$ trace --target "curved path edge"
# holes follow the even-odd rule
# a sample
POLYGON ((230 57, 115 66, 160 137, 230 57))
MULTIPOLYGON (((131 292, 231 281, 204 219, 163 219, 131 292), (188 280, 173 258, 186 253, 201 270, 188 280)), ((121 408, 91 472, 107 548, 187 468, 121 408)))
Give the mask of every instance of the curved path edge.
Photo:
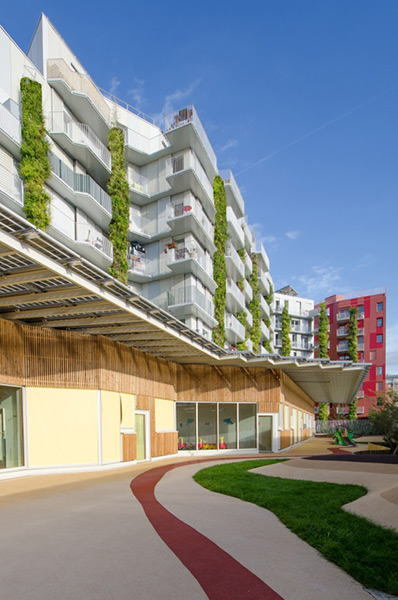
POLYGON ((191 464, 204 463, 218 459, 209 459, 209 461, 198 460, 188 461, 181 464, 172 464, 152 469, 141 474, 132 480, 130 487, 134 495, 140 503, 148 519, 159 536, 196 579, 207 595, 210 600, 217 600, 221 598, 249 600, 284 600, 281 596, 258 577, 216 544, 193 528, 176 517, 161 505, 155 495, 155 488, 157 484, 168 471, 191 464))

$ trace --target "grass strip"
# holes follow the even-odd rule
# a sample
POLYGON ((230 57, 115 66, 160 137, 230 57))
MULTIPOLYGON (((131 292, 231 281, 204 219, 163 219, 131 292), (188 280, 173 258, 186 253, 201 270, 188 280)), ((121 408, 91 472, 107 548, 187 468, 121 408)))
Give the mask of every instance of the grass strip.
POLYGON ((286 479, 247 472, 251 469, 280 462, 279 460, 255 460, 215 466, 201 470, 193 477, 199 484, 212 491, 232 496, 255 504, 271 511, 294 533, 319 551, 326 558, 337 565, 364 586, 398 596, 398 535, 394 530, 382 527, 365 518, 343 511, 342 506, 366 495, 367 491, 363 486, 286 479))

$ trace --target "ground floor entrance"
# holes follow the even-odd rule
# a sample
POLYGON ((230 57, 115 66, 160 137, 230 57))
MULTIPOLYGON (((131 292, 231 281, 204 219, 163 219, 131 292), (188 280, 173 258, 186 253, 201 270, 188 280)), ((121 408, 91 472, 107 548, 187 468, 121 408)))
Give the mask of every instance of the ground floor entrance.
POLYGON ((16 387, 0 386, 0 469, 20 467, 24 465, 24 450, 23 429, 22 406, 22 390, 16 387))

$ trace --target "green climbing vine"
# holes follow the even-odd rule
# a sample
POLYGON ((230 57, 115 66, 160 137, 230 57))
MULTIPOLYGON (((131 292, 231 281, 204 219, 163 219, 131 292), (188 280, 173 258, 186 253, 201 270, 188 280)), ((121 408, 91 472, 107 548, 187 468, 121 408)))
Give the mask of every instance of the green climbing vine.
POLYGON ((37 227, 44 230, 49 226, 51 221, 50 206, 50 196, 44 189, 44 183, 50 175, 50 164, 48 156, 49 148, 49 143, 47 139, 42 106, 42 87, 40 83, 25 77, 20 80, 22 115, 22 132, 20 173, 24 181, 24 210, 28 220, 37 227))
POLYGON ((237 286, 242 293, 243 293, 244 289, 244 280, 240 280, 236 282, 237 284, 237 286))
POLYGON ((242 249, 237 250, 237 252, 242 261, 245 262, 245 258, 246 254, 245 248, 240 248, 242 249))
POLYGON ((269 329, 271 326, 271 322, 270 317, 269 317, 266 315, 263 320, 264 320, 264 322, 269 329))
POLYGON ((112 169, 107 188, 109 194, 112 199, 112 220, 109 229, 109 238, 113 245, 113 263, 109 270, 110 274, 118 279, 123 283, 127 283, 128 262, 127 257, 128 245, 127 236, 129 225, 129 189, 124 158, 124 137, 123 132, 120 128, 114 127, 109 130, 108 141, 112 159, 112 169))
POLYGON ((319 348, 319 358, 328 358, 328 351, 329 331, 328 333, 329 320, 328 316, 326 312, 326 307, 325 303, 321 303, 320 307, 319 322, 319 330, 318 334, 319 348))
POLYGON ((216 211, 215 216, 214 241, 216 249, 213 258, 213 276, 214 280, 217 285, 214 298, 214 315, 218 325, 213 329, 212 336, 214 342, 224 348, 225 340, 225 326, 224 322, 226 298, 226 269, 225 256, 226 244, 228 235, 227 230, 227 222, 226 211, 227 207, 226 196, 223 179, 216 174, 213 181, 213 188, 214 202, 216 211))
POLYGON ((348 330, 348 352, 351 362, 358 362, 357 339, 358 330, 357 323, 357 307, 350 307, 349 312, 350 312, 350 316, 348 330))
POLYGON ((268 353, 273 353, 273 351, 270 340, 265 340, 263 344, 268 353))
POLYGON ((349 402, 349 407, 348 420, 357 420, 358 416, 357 414, 358 406, 358 400, 356 396, 353 401, 350 404, 349 402))
POLYGON ((320 421, 327 421, 329 416, 329 404, 326 402, 324 402, 319 404, 319 413, 318 417, 320 421))
POLYGON ((282 313, 282 319, 281 317, 282 325, 282 356, 290 356, 291 352, 291 342, 289 334, 291 322, 288 310, 288 303, 286 300, 282 313))
POLYGON ((253 353, 259 353, 260 347, 259 349, 261 338, 261 315, 259 295, 258 270, 258 263, 257 254, 251 254, 252 265, 252 272, 250 276, 250 284, 252 289, 253 295, 252 299, 249 305, 249 309, 251 313, 253 321, 250 335, 253 345, 253 353))
POLYGON ((242 310, 237 312, 236 316, 239 322, 244 326, 245 330, 245 341, 243 342, 239 342, 237 345, 237 349, 241 351, 243 351, 248 350, 247 341, 249 340, 250 336, 250 327, 249 323, 247 319, 247 315, 246 310, 242 310))

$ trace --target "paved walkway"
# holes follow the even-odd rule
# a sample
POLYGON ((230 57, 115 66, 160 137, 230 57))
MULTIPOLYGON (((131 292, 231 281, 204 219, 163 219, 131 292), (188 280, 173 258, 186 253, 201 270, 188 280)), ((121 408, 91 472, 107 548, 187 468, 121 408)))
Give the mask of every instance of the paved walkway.
MULTIPOLYGON (((34 476, 0 482, 0 527, 2 534, 2 559, 0 563, 1 597, 17 600, 142 600, 202 600, 206 599, 297 600, 371 600, 371 596, 358 584, 289 531, 272 513, 253 505, 205 490, 193 481, 192 474, 207 464, 192 457, 144 464, 112 472, 60 475, 34 476)), ((296 449, 309 456, 319 453, 319 441, 306 442, 296 449)), ((297 467, 294 463, 309 463, 313 461, 296 459, 289 462, 290 468, 303 473, 312 472, 311 467, 297 467)))

